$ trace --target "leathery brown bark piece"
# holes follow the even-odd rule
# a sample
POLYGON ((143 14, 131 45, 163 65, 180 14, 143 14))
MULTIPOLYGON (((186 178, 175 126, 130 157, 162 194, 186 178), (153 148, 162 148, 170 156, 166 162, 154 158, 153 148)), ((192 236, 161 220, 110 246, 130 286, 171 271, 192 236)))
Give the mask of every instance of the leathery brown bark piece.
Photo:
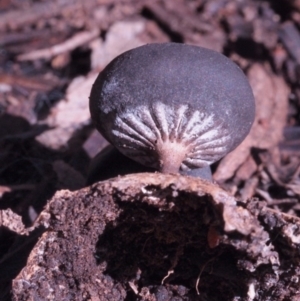
POLYGON ((299 297, 297 280, 300 275, 299 263, 300 225, 299 219, 266 208, 263 203, 255 200, 240 202, 219 187, 207 181, 185 176, 150 173, 144 173, 115 178, 101 182, 76 192, 64 191, 58 192, 49 203, 38 219, 35 228, 42 225, 47 229, 32 251, 27 264, 13 282, 13 300, 180 300, 203 300, 204 297, 210 300, 230 300, 269 300, 270 296, 286 293, 287 300, 295 300, 299 297))

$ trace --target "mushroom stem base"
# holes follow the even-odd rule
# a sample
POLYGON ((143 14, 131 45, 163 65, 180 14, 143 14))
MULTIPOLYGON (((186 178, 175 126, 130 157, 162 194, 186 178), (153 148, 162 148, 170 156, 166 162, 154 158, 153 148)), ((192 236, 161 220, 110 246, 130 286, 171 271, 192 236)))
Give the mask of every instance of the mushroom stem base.
POLYGON ((159 158, 160 166, 160 171, 163 173, 179 173, 179 171, 181 164, 185 158, 187 152, 187 148, 181 144, 174 142, 167 141, 160 144, 158 146, 157 150, 159 158))

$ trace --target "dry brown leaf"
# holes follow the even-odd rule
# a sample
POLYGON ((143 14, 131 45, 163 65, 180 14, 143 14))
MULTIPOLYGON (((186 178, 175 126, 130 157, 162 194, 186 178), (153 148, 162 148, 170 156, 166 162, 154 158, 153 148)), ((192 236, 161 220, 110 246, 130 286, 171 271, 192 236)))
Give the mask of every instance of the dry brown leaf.
POLYGON ((249 134, 243 142, 233 151, 226 156, 220 163, 214 176, 214 179, 219 182, 222 182, 232 177, 236 171, 243 163, 249 155, 251 148, 269 149, 277 145, 282 138, 283 129, 286 123, 286 119, 288 106, 288 98, 290 91, 290 89, 282 78, 275 75, 266 66, 259 64, 254 64, 249 70, 248 75, 249 81, 254 93, 256 104, 256 117, 252 128, 249 134))

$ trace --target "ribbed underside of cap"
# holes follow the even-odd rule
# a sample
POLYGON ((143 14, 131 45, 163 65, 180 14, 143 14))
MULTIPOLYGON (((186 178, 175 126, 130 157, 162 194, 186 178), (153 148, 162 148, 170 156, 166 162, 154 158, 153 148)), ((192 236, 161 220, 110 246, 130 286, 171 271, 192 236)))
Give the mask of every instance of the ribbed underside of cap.
POLYGON ((165 161, 172 162, 176 165, 180 162, 178 167, 182 170, 187 170, 206 166, 222 158, 229 151, 230 145, 230 134, 226 126, 222 121, 217 119, 213 114, 208 114, 196 110, 192 110, 186 105, 179 105, 176 107, 171 107, 160 102, 156 102, 151 107, 142 105, 133 108, 129 108, 116 117, 111 132, 110 139, 119 150, 124 154, 145 165, 156 168, 161 168, 165 161))

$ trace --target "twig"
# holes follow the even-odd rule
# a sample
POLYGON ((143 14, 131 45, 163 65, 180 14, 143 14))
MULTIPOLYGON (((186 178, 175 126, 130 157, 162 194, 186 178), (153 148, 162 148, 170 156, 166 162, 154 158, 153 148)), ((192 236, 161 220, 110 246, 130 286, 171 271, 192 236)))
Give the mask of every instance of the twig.
POLYGON ((31 60, 44 59, 48 60, 57 55, 66 52, 71 51, 78 47, 83 45, 98 37, 100 32, 99 33, 99 29, 95 29, 92 31, 86 31, 78 33, 68 40, 60 44, 55 45, 49 48, 37 50, 27 53, 19 55, 17 58, 20 61, 26 61, 31 60))

